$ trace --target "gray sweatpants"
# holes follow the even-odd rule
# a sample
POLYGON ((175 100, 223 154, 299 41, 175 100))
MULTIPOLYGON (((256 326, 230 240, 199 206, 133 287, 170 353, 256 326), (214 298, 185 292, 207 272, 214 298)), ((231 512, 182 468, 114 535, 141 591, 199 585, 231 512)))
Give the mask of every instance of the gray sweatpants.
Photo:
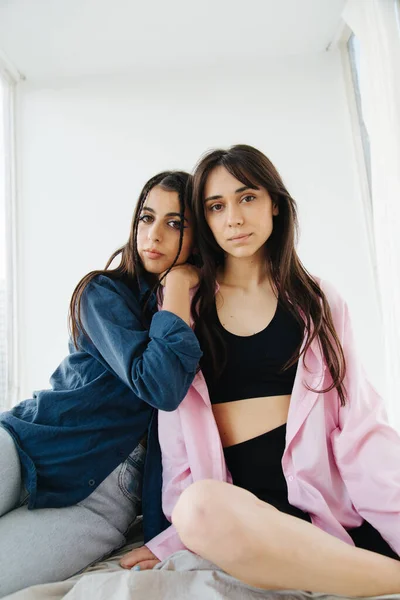
POLYGON ((71 576, 123 545, 126 540, 125 535, 136 517, 140 500, 140 491, 145 449, 139 444, 126 461, 122 463, 100 484, 88 498, 71 507, 28 510, 26 503, 27 499, 22 480, 20 462, 13 439, 5 429, 0 426, 0 598, 25 587, 37 584, 62 580, 71 576))

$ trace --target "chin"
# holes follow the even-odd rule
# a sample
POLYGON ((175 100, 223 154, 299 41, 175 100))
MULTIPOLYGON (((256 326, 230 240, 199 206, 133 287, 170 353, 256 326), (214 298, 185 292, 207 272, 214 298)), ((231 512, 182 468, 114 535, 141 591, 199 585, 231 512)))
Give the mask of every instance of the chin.
POLYGON ((150 261, 143 261, 143 258, 141 261, 143 267, 145 271, 151 274, 158 275, 164 271, 168 267, 164 268, 160 267, 160 265, 157 265, 150 261))
POLYGON ((250 258, 257 254, 258 250, 249 248, 243 248, 241 249, 236 250, 238 251, 228 253, 233 257, 238 258, 250 258))

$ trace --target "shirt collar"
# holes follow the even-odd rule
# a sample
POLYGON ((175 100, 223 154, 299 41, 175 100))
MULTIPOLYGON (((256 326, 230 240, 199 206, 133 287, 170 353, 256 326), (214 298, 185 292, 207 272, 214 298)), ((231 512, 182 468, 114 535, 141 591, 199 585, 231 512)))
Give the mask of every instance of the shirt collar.
POLYGON ((142 301, 143 299, 149 295, 151 289, 149 284, 146 280, 144 276, 141 274, 137 274, 136 279, 138 287, 140 300, 142 301))

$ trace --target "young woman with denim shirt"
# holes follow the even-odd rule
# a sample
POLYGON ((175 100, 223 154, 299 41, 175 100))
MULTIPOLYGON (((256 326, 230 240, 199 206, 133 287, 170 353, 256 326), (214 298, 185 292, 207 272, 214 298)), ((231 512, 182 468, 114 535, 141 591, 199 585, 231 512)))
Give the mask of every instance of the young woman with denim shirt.
POLYGON ((160 413, 159 432, 163 461, 163 510, 173 524, 141 548, 124 557, 124 566, 146 568, 185 546, 249 585, 269 589, 300 589, 346 596, 367 596, 400 592, 400 507, 400 437, 388 424, 383 403, 365 376, 357 356, 346 303, 330 284, 307 273, 294 250, 297 228, 296 205, 271 162, 258 150, 243 145, 208 153, 198 164, 194 176, 193 206, 199 246, 204 262, 202 281, 194 299, 195 329, 203 351, 200 369, 184 401, 174 413, 160 413))
POLYGON ((111 256, 104 270, 90 273, 80 281, 73 294, 70 309, 71 336, 68 355, 51 377, 51 389, 35 392, 33 398, 0 415, 0 597, 30 585, 59 580, 70 576, 124 544, 126 533, 138 514, 143 478, 143 510, 145 539, 150 539, 167 525, 161 510, 161 465, 157 433, 157 409, 171 411, 177 408, 192 382, 201 354, 198 342, 189 324, 190 304, 189 290, 198 283, 197 269, 189 263, 193 244, 192 217, 185 203, 190 190, 190 176, 182 172, 164 172, 149 180, 141 192, 133 219, 128 242, 111 256), (156 291, 160 283, 164 286, 163 307, 157 312, 156 291), (120 266, 111 269, 111 262, 120 255, 120 266), (147 455, 141 442, 147 435, 147 455))

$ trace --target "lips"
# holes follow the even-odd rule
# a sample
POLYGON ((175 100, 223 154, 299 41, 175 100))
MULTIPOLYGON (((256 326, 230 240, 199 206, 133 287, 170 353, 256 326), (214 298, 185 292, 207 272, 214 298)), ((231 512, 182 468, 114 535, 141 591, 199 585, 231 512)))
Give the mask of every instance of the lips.
POLYGON ((144 250, 144 254, 149 258, 155 260, 153 259, 157 259, 163 256, 163 254, 153 249, 147 249, 149 250, 144 250))
POLYGON ((253 234, 250 233, 248 234, 241 234, 237 236, 235 236, 229 239, 229 241, 237 241, 244 240, 248 238, 253 234))

